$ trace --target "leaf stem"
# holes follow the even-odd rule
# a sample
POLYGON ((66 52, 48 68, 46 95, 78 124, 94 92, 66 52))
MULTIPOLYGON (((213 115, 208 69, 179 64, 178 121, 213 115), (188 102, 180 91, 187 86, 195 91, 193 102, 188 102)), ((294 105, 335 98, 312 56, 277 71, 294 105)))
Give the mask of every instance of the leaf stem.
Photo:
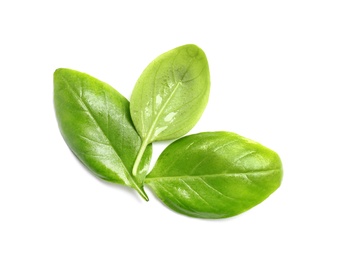
POLYGON ((133 185, 135 189, 145 201, 149 201, 149 199, 147 195, 143 189, 143 186, 142 188, 138 186, 135 182, 132 183, 135 185, 133 185))
POLYGON ((146 140, 142 142, 141 146, 135 161, 132 172, 133 176, 136 176, 138 172, 139 165, 140 163, 146 148, 148 144, 147 140, 146 140))

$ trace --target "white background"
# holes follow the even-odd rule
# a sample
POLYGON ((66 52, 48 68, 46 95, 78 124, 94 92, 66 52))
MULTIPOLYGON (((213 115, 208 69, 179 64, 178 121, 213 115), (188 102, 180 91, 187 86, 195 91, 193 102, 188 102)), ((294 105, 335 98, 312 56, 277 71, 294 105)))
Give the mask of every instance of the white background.
MULTIPOLYGON (((338 259, 337 243, 338 226, 337 222, 338 176, 337 168, 338 146, 337 136, 338 40, 338 1, 182 1, 60 1, 0 1, 0 113, 1 117, 0 170, 0 259, 8 260, 17 259, 200 259, 338 259), (147 189, 151 201, 145 202, 134 192, 121 186, 108 184, 92 176, 77 160, 68 149, 59 132, 54 113, 52 75, 56 68, 67 67, 88 73, 108 83, 128 98, 138 77, 149 62, 161 53, 187 43, 198 44, 205 52, 209 61, 212 85, 209 103, 201 119, 191 133, 222 130, 232 131, 257 141, 278 152, 283 161, 284 175, 282 186, 264 202, 244 214, 229 219, 217 220, 200 220, 177 214, 163 206, 147 189)), ((155 145, 154 161, 165 145, 155 145)))

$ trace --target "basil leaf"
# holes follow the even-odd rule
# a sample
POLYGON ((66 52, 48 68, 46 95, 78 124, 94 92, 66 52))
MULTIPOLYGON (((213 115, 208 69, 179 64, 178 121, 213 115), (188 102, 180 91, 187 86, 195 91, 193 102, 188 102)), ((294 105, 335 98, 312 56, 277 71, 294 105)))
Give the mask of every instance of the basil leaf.
POLYGON ((180 213, 199 218, 223 218, 233 216, 246 211, 264 200, 280 186, 282 178, 282 166, 280 158, 276 153, 257 143, 233 133, 225 132, 207 132, 184 137, 174 142, 166 148, 160 156, 154 168, 146 178, 145 182, 168 207, 180 213))
MULTIPOLYGON (((135 126, 142 139, 143 143, 140 152, 139 159, 141 158, 143 151, 148 144, 154 141, 175 139, 184 135, 195 125, 201 116, 207 104, 210 87, 210 79, 208 62, 206 56, 202 50, 195 45, 190 44, 176 48, 161 55, 151 62, 143 72, 137 82, 132 94, 130 104, 131 116, 135 126)), ((137 161, 135 167, 137 169, 137 161)))
POLYGON ((140 163, 141 174, 137 178, 132 178, 131 173, 136 157, 141 145, 141 139, 134 127, 130 116, 129 103, 124 97, 109 85, 83 73, 68 69, 57 69, 54 74, 54 102, 56 115, 60 130, 64 139, 70 148, 74 153, 95 175, 104 180, 129 186, 135 189, 147 200, 147 196, 143 190, 142 175, 144 178, 151 156, 151 146, 148 146, 147 150, 143 159, 140 163))

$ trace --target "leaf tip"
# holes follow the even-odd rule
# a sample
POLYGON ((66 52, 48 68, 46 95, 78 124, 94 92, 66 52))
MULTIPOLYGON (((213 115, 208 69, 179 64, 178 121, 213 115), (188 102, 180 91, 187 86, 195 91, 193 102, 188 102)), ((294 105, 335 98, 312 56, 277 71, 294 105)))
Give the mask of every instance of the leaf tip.
POLYGON ((54 76, 58 74, 63 73, 61 72, 65 69, 63 68, 57 68, 54 72, 54 76))
POLYGON ((195 44, 188 44, 181 46, 181 47, 185 48, 188 55, 193 58, 201 56, 204 57, 206 56, 204 52, 200 47, 195 44))

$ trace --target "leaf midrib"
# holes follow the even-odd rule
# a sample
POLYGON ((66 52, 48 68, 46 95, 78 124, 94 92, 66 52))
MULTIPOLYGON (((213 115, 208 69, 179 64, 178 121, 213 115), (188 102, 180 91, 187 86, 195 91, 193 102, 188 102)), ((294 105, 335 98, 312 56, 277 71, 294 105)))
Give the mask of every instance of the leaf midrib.
MULTIPOLYGON (((104 137, 108 142, 110 146, 116 155, 123 166, 125 171, 129 174, 129 172, 126 166, 121 158, 115 149, 110 140, 97 121, 91 111, 86 104, 76 93, 71 87, 68 82, 64 77, 65 76, 61 76, 61 77, 64 81, 66 84, 68 88, 84 110, 88 111, 89 116, 90 116, 95 124, 100 130, 104 137)), ((81 95, 82 97, 82 94, 81 95)))
POLYGON ((208 174, 202 175, 191 176, 187 175, 179 176, 175 176, 155 177, 147 177, 145 180, 146 183, 153 181, 160 180, 173 180, 178 179, 176 180, 185 179, 195 179, 211 177, 216 177, 221 176, 232 177, 238 175, 252 175, 262 173, 266 174, 270 172, 276 171, 280 171, 282 170, 278 168, 276 169, 264 170, 260 171, 250 172, 228 173, 211 174, 207 175, 208 174))
POLYGON ((153 134, 153 133, 158 122, 160 117, 171 100, 179 87, 182 83, 180 80, 176 85, 175 87, 171 93, 168 98, 161 107, 158 113, 155 118, 155 119, 151 125, 148 133, 144 141, 145 142, 148 144, 153 141, 152 138, 154 137, 153 134))

